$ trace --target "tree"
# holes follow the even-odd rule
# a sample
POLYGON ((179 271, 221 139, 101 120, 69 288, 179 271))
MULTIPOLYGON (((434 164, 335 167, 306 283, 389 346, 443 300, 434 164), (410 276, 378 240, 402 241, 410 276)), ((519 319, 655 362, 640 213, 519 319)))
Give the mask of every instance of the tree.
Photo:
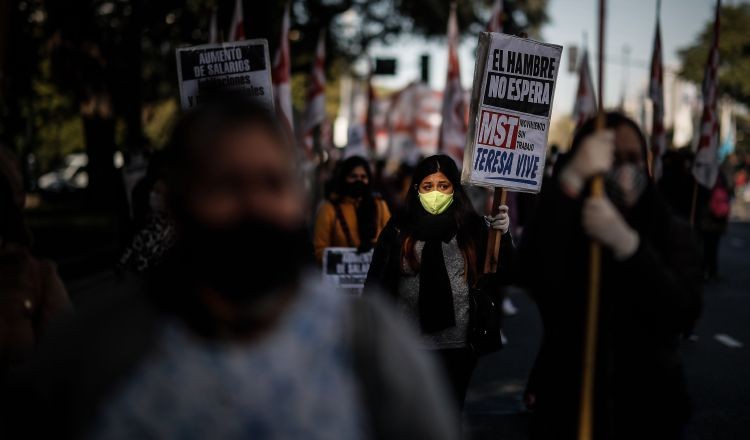
MULTIPOLYGON (((750 102, 750 34, 747 30, 750 26, 750 5, 746 4, 722 6, 720 13, 719 64, 719 93, 729 96, 740 102, 750 102)), ((682 64, 679 75, 688 80, 698 83, 703 81, 708 53, 713 37, 713 19, 710 19, 693 44, 680 50, 679 54, 682 64)))

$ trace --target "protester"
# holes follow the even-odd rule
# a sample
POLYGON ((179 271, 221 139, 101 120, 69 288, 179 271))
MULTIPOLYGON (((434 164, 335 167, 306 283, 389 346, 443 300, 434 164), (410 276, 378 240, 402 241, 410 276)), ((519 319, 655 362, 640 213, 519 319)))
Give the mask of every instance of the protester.
POLYGON ((4 148, 0 147, 0 381, 9 369, 19 366, 30 357, 40 337, 48 328, 51 321, 70 308, 70 301, 53 263, 47 260, 34 257, 31 252, 31 236, 24 219, 23 210, 25 196, 20 172, 14 157, 4 148))
POLYGON ((576 134, 569 156, 556 175, 543 189, 537 219, 525 230, 522 248, 523 279, 538 306, 544 326, 542 346, 531 374, 527 399, 535 408, 533 435, 540 439, 575 438, 578 429, 589 267, 589 244, 592 239, 602 246, 599 323, 596 363, 593 439, 678 439, 689 414, 689 404, 678 351, 679 334, 694 323, 701 298, 700 267, 689 226, 671 214, 648 177, 646 166, 647 145, 642 133, 633 121, 618 113, 607 113, 605 131, 595 131, 595 119, 589 120, 576 134), (589 197, 590 178, 606 172, 606 197, 589 197))
POLYGON ((375 250, 365 286, 366 292, 382 287, 396 300, 405 316, 422 332, 423 346, 431 350, 440 359, 453 391, 454 399, 459 407, 463 406, 468 384, 477 361, 477 355, 467 347, 467 331, 469 320, 469 289, 483 282, 494 287, 511 282, 514 246, 509 230, 508 206, 502 205, 498 215, 484 220, 476 213, 460 183, 460 175, 454 161, 446 155, 436 155, 423 160, 415 167, 403 212, 391 220, 382 233, 375 250), (482 278, 488 228, 503 231, 500 253, 501 266, 496 274, 482 278))
POLYGON ((315 223, 313 239, 316 259, 320 265, 322 261, 324 250, 328 247, 355 247, 363 251, 367 251, 371 249, 391 215, 387 205, 380 196, 374 195, 370 187, 372 179, 370 166, 366 159, 358 156, 354 156, 347 159, 341 164, 337 174, 335 189, 329 198, 320 206, 315 223))
POLYGON ((401 439, 456 439, 456 424, 432 369, 388 310, 373 300, 353 299, 322 285, 318 273, 305 273, 305 263, 312 255, 305 225, 306 203, 294 155, 274 115, 246 100, 228 97, 201 105, 184 115, 177 125, 168 149, 167 192, 178 235, 174 250, 142 290, 102 296, 101 304, 85 311, 45 349, 35 363, 11 382, 9 402, 1 412, 12 427, 8 438, 116 438, 401 439))
POLYGON ((158 153, 152 156, 145 177, 139 181, 133 192, 134 220, 136 232, 130 243, 123 252, 118 263, 119 270, 140 273, 159 265, 166 254, 174 244, 175 236, 174 226, 167 209, 166 202, 166 188, 164 180, 163 159, 162 154, 158 153))
POLYGON ((733 191, 729 188, 728 180, 723 172, 719 171, 716 183, 709 193, 708 202, 708 206, 702 210, 703 214, 700 220, 700 229, 703 241, 703 263, 704 277, 708 280, 714 280, 719 278, 719 264, 718 260, 719 248, 721 237, 726 232, 728 224, 731 207, 731 195, 733 191))

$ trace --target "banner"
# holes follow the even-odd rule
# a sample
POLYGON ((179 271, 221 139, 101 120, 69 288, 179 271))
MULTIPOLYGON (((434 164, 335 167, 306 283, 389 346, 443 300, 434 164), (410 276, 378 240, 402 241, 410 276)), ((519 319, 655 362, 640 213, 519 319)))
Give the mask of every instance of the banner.
POLYGON ((479 39, 470 111, 469 130, 464 155, 462 183, 487 187, 503 187, 510 190, 536 193, 540 191, 544 171, 545 155, 555 86, 563 46, 541 43, 528 39, 502 34, 481 32, 479 39))
POLYGON ((363 289, 372 257, 373 251, 358 253, 356 248, 342 247, 329 247, 324 250, 323 259, 323 274, 324 280, 338 287, 348 289, 363 289))
POLYGON ((235 91, 247 95, 273 111, 274 106, 267 41, 259 39, 231 43, 211 44, 177 49, 176 54, 181 106, 184 110, 194 107, 200 102, 201 98, 216 92, 235 91))

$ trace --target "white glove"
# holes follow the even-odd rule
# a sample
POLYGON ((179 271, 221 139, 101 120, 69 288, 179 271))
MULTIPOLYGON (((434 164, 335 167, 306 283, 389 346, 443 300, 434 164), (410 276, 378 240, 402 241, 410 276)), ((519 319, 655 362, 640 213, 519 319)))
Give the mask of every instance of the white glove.
POLYGON ((582 223, 584 231, 588 235, 613 251, 614 257, 618 260, 625 260, 634 254, 639 245, 639 234, 630 227, 616 208, 606 196, 600 197, 590 197, 585 200, 582 213, 582 223))
POLYGON ((584 139, 575 154, 562 171, 560 177, 560 183, 570 192, 576 195, 579 194, 585 183, 589 178, 595 175, 605 173, 611 169, 614 159, 614 132, 611 130, 602 130, 594 133, 584 139))
POLYGON ((500 230, 504 234, 508 232, 510 224, 509 209, 507 205, 500 205, 499 209, 499 213, 495 216, 485 216, 485 221, 487 225, 491 228, 495 230, 500 230))

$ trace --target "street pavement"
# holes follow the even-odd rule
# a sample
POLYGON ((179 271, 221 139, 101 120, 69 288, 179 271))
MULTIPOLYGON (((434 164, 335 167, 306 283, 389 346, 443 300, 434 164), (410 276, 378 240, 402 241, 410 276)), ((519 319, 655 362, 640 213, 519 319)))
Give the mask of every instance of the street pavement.
MULTIPOLYGON (((694 342, 684 341, 681 350, 693 406, 693 416, 686 430, 685 440, 750 440, 750 222, 731 222, 728 231, 720 244, 720 280, 707 282, 704 287, 704 306, 703 315, 696 329, 698 340, 694 342)), ((509 341, 503 350, 480 360, 469 390, 464 418, 464 431, 473 439, 511 440, 527 438, 528 414, 524 412, 522 397, 527 377, 540 342, 541 324, 535 306, 521 290, 514 290, 509 294, 519 309, 519 314, 505 319, 505 331, 509 341)), ((644 396, 644 399, 658 399, 660 396, 644 396)))

